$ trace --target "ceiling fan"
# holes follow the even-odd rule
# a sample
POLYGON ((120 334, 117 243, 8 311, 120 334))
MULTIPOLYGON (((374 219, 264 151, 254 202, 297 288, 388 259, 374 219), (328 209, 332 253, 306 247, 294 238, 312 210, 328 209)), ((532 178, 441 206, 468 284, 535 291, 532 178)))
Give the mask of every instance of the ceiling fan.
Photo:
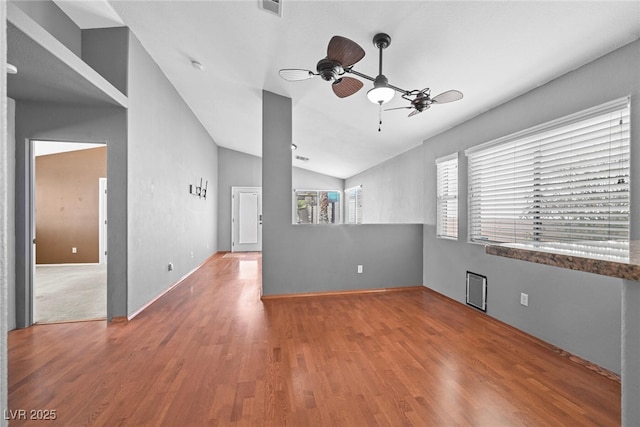
POLYGON ((430 88, 426 88, 419 91, 417 90, 413 90, 402 94, 402 98, 408 100, 411 105, 409 106, 386 109, 385 111, 404 109, 414 109, 409 113, 408 117, 411 117, 429 109, 434 104, 441 104, 456 101, 462 98, 463 94, 459 91, 455 90, 450 90, 442 93, 432 98, 430 95, 430 88), (413 95, 414 99, 410 99, 413 95))
POLYGON ((387 110, 406 109, 412 109, 408 116, 410 117, 428 109, 434 104, 441 104, 456 101, 463 98, 462 92, 455 90, 446 91, 432 98, 429 88, 408 91, 390 84, 387 78, 382 73, 382 52, 392 43, 389 34, 379 33, 373 37, 373 43, 379 50, 379 74, 374 78, 353 69, 354 65, 364 57, 365 52, 358 44, 344 37, 335 36, 330 40, 327 51, 327 57, 317 63, 316 72, 304 69, 282 69, 278 72, 282 78, 288 81, 298 81, 305 80, 318 76, 327 81, 332 81, 332 88, 335 94, 341 98, 353 95, 363 87, 363 83, 359 80, 352 77, 344 76, 344 74, 349 73, 373 82, 374 87, 367 92, 367 96, 370 101, 381 106, 391 100, 396 92, 402 93, 402 98, 410 102, 410 106, 394 108, 387 110))
POLYGON ((282 69, 278 72, 282 78, 288 81, 297 81, 306 80, 319 75, 324 81, 332 81, 332 87, 333 91, 338 97, 343 98, 352 95, 358 91, 363 87, 363 83, 359 80, 352 77, 348 77, 344 76, 345 72, 364 57, 365 53, 363 49, 356 43, 346 38, 339 36, 333 36, 329 43, 326 57, 320 60, 317 64, 315 74, 312 70, 296 69, 282 69))

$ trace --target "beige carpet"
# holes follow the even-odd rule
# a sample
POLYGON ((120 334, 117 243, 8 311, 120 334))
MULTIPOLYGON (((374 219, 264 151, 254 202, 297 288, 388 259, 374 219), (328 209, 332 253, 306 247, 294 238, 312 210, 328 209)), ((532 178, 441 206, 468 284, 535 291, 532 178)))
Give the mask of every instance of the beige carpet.
POLYGON ((36 266, 34 286, 35 299, 34 310, 34 322, 41 323, 76 321, 99 319, 106 319, 106 264, 104 265, 88 265, 36 266))

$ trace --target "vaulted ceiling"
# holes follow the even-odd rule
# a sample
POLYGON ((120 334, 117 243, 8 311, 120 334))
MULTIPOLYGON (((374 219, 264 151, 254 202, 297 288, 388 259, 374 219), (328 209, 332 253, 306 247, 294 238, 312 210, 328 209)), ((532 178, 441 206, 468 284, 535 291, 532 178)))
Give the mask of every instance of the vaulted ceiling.
MULTIPOLYGON (((259 1, 115 1, 81 2, 57 0, 57 4, 82 28, 119 25, 120 21, 130 27, 219 146, 261 156, 261 93, 263 89, 290 97, 293 102, 293 141, 298 147, 296 154, 311 159, 305 163, 294 161, 295 165, 344 179, 419 145, 426 139, 524 93, 640 37, 640 2, 636 1, 496 1, 311 1, 281 0, 281 18, 262 9, 259 1), (317 78, 292 84, 278 77, 280 68, 302 68, 314 70, 318 60, 326 56, 327 44, 333 35, 345 36, 362 46, 367 54, 353 69, 374 77, 378 70, 378 52, 371 39, 378 31, 390 34, 392 43, 384 52, 384 72, 391 84, 407 90, 430 87, 433 95, 453 88, 465 93, 461 101, 436 106, 413 117, 406 117, 410 110, 382 111, 382 130, 378 132, 379 108, 365 97, 372 84, 364 80, 364 88, 349 98, 339 99, 333 93, 329 83, 317 78), (192 59, 203 64, 203 71, 192 67, 192 59)), ((408 105, 397 95, 385 108, 408 105)))

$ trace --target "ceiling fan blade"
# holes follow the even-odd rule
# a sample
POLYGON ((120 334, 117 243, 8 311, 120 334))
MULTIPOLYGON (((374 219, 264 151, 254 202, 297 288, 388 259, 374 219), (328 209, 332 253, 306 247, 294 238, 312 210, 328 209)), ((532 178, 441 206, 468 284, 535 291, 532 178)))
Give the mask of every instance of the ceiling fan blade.
POLYGON ((386 111, 396 110, 403 109, 409 109, 413 108, 412 106, 409 106, 405 107, 397 107, 383 110, 386 111))
POLYGON ((422 112, 418 110, 415 110, 411 112, 408 116, 409 117, 411 117, 416 115, 422 112))
POLYGON ((463 96, 462 92, 455 90, 449 90, 438 95, 433 98, 432 99, 433 102, 441 104, 455 101, 459 100, 463 98, 463 96))
POLYGON ((309 70, 299 69, 280 69, 279 72, 280 76, 285 80, 293 82, 294 81, 300 81, 309 79, 315 76, 316 74, 309 70))
POLYGON ((332 61, 340 63, 343 68, 350 67, 362 59, 365 55, 364 50, 356 43, 344 37, 338 36, 333 36, 329 43, 328 48, 327 58, 332 61))
POLYGON ((350 96, 356 93, 363 87, 363 83, 359 80, 354 78, 348 77, 343 77, 332 83, 332 87, 333 91, 338 97, 343 98, 350 96))

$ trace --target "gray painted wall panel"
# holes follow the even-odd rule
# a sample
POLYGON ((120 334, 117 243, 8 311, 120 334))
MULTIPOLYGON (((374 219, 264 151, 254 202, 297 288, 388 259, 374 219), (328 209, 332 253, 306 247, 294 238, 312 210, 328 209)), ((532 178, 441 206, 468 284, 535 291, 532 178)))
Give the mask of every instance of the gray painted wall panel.
POLYGON ((68 48, 70 50, 79 57, 81 56, 81 31, 77 25, 51 0, 10 0, 15 5, 68 48))
MULTIPOLYGON (((0 144, 0 201, 3 209, 0 215, 0 410, 4 411, 8 409, 8 345, 7 341, 8 321, 8 288, 11 284, 12 280, 9 275, 9 265, 11 258, 12 249, 9 245, 8 235, 13 229, 8 217, 13 203, 12 188, 9 182, 13 160, 9 155, 11 142, 0 144)), ((0 134, 9 136, 8 125, 11 115, 5 101, 7 95, 6 78, 1 78, 0 83, 0 119, 0 134)), ((1 2, 0 7, 0 34, 6 34, 6 2, 1 2)), ((0 75, 4 76, 6 72, 6 43, 1 43, 0 48, 0 75)), ((0 422, 1 427, 8 425, 8 421, 3 418, 0 422)))
POLYGON ((128 44, 129 30, 124 27, 111 28, 89 29, 82 30, 82 59, 117 89, 127 96, 128 44))
POLYGON ((217 251, 217 215, 218 169, 217 146, 170 83, 133 34, 130 34, 129 52, 128 167, 128 315, 132 315, 161 294, 217 251), (199 184, 201 178, 208 183, 207 199, 202 199, 188 193, 189 184, 199 184), (168 263, 173 263, 174 271, 168 271, 168 263))
POLYGON ((126 220, 127 202, 127 173, 126 169, 127 159, 126 110, 122 108, 77 106, 16 101, 16 171, 16 204, 15 208, 16 240, 16 317, 17 327, 27 327, 30 322, 28 308, 31 299, 30 290, 27 286, 30 274, 29 255, 29 215, 31 209, 28 195, 29 185, 25 178, 29 165, 29 154, 28 139, 107 143, 109 194, 108 218, 109 224, 108 246, 109 250, 108 271, 108 301, 107 314, 114 316, 126 316, 127 226, 126 220))
MULTIPOLYGON (((632 94, 632 168, 640 164, 640 135, 637 130, 640 119, 640 106, 637 99, 640 92, 640 42, 635 42, 431 139, 424 142, 425 188, 424 266, 424 284, 463 303, 465 296, 464 280, 466 269, 488 276, 488 314, 570 352, 619 373, 621 357, 621 281, 617 279, 486 255, 482 246, 467 243, 467 160, 463 152, 466 148, 615 99, 632 94), (436 206, 435 159, 459 150, 459 241, 444 240, 435 238, 436 206), (519 305, 521 291, 529 294, 529 307, 519 305)), ((632 186, 632 234, 639 230, 638 212, 640 208, 639 186, 632 186)))
POLYGON ((231 251, 231 187, 235 186, 254 187, 262 187, 262 159, 259 157, 220 147, 218 148, 218 221, 217 225, 218 233, 218 251, 231 251))
MULTIPOLYGON (((262 187, 262 158, 221 147, 219 147, 218 152, 219 181, 218 186, 218 251, 231 251, 231 186, 262 187)), ((336 189, 343 190, 344 180, 295 167, 292 168, 292 184, 294 188, 319 189, 336 189)))
POLYGON ((342 179, 296 167, 292 167, 292 190, 298 189, 321 190, 335 190, 344 191, 344 180, 342 179))
POLYGON ((264 91, 263 98, 263 294, 267 295, 410 286, 420 285, 422 278, 422 225, 324 225, 308 226, 291 224, 290 190, 292 186, 290 145, 292 124, 292 106, 289 98, 264 91), (357 274, 357 264, 364 265, 364 274, 357 274))
POLYGON ((7 260, 8 264, 7 269, 7 300, 8 304, 7 311, 7 325, 9 330, 16 329, 15 294, 15 233, 13 233, 15 221, 15 200, 13 196, 13 190, 15 186, 15 100, 7 98, 7 137, 5 146, 7 150, 7 164, 6 171, 8 188, 12 189, 11 196, 7 195, 6 212, 6 220, 11 232, 7 234, 7 260))
POLYGON ((419 146, 352 177, 348 178, 345 182, 345 188, 350 188, 362 184, 363 214, 363 223, 367 224, 402 223, 423 223, 424 166, 423 145, 419 146))

